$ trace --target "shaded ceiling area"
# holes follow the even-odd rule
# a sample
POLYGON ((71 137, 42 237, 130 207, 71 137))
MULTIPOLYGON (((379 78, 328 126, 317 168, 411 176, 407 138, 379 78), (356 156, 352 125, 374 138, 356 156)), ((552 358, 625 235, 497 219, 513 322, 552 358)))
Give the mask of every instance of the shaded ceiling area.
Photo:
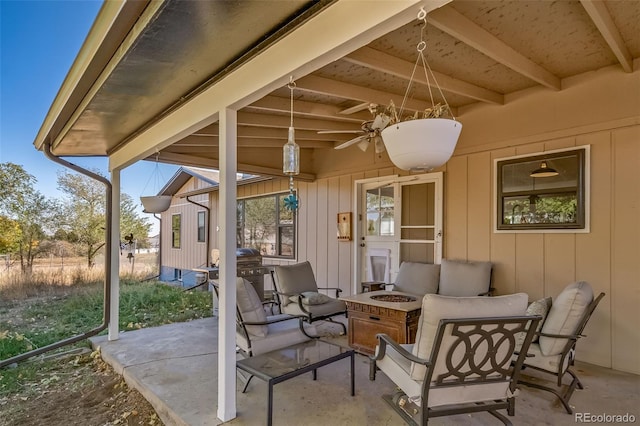
MULTIPOLYGON (((311 177, 315 174, 314 155, 319 150, 330 150, 359 134, 364 122, 372 119, 372 106, 382 110, 392 102, 401 106, 418 54, 416 48, 422 37, 426 44, 424 53, 445 98, 431 79, 431 94, 421 68, 416 74, 405 104, 407 115, 446 100, 455 116, 463 122, 466 109, 486 105, 502 105, 510 94, 538 86, 550 91, 562 91, 564 79, 615 65, 621 73, 634 71, 634 60, 640 58, 640 1, 558 1, 514 0, 454 1, 429 13, 426 27, 417 19, 296 80, 294 99, 296 141, 302 148, 302 172, 311 177)), ((260 52, 334 3, 330 1, 200 1, 169 0, 158 4, 138 2, 121 13, 120 44, 93 58, 95 80, 73 92, 75 101, 35 143, 50 142, 56 155, 109 155, 127 144, 132 138, 260 52)), ((282 149, 290 122, 290 91, 285 85, 238 111, 238 171, 266 175, 281 175, 282 149)), ((159 151, 158 160, 183 165, 216 168, 218 164, 218 123, 203 127, 159 151)), ((338 153, 354 156, 365 154, 354 145, 338 153)))

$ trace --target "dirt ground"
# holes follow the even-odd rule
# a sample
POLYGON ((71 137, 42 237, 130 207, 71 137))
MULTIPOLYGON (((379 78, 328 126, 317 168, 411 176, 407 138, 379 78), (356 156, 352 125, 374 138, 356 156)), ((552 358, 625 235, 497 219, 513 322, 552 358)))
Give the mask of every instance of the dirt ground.
POLYGON ((18 394, 11 395, 0 399, 0 426, 37 426, 76 425, 81 426, 124 425, 163 425, 150 404, 134 389, 129 388, 120 375, 116 374, 111 367, 102 361, 98 352, 59 358, 55 362, 55 367, 51 370, 47 369, 38 385, 18 394))
MULTIPOLYGON (((0 426, 61 426, 76 425, 81 426, 132 425, 163 425, 153 408, 137 390, 128 387, 120 375, 116 374, 111 367, 100 358, 99 352, 92 352, 86 347, 82 354, 72 353, 49 360, 45 364, 40 360, 26 361, 38 365, 38 373, 36 381, 24 379, 22 391, 6 396, 0 396, 0 426)), ((136 264, 130 264, 127 259, 121 259, 122 268, 127 272, 132 272, 145 273, 155 266, 155 254, 138 255, 136 264)), ((46 271, 51 268, 61 270, 60 259, 47 259, 38 261, 34 269, 46 271)), ((4 313, 18 325, 23 319, 20 311, 29 304, 22 303, 4 313)), ((83 265, 83 259, 65 259, 64 267, 66 272, 83 265)), ((0 384, 2 374, 0 369, 0 384)))

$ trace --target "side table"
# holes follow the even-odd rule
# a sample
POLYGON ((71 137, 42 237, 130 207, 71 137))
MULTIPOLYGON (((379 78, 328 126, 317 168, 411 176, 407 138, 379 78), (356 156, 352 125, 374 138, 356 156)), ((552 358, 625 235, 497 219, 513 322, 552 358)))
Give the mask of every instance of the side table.
POLYGON ((385 283, 381 281, 371 281, 367 282, 363 282, 361 283, 362 287, 362 292, 370 292, 374 291, 385 290, 385 283))

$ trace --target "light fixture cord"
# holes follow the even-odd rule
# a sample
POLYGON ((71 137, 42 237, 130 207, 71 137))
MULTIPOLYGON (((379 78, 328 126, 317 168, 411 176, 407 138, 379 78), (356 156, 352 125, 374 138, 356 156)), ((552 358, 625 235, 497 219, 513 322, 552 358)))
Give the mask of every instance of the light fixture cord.
POLYGON ((296 84, 293 79, 293 76, 290 76, 290 81, 288 85, 288 87, 290 90, 290 127, 293 127, 293 115, 294 95, 294 90, 296 86, 296 84))

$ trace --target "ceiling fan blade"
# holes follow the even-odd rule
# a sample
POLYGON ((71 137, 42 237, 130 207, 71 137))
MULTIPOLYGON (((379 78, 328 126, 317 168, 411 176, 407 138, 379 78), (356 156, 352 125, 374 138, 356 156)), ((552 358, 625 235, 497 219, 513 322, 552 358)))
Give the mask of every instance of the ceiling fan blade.
POLYGON ((339 111, 338 113, 342 115, 348 115, 365 110, 370 108, 370 104, 369 102, 365 102, 343 110, 339 111))
POLYGON ((368 138, 368 135, 362 135, 355 138, 341 144, 335 147, 334 149, 343 149, 355 144, 358 143, 364 139, 368 138))
POLYGON ((370 139, 368 138, 366 138, 364 139, 356 145, 361 151, 366 152, 370 143, 370 139))
POLYGON ((364 132, 361 130, 345 130, 341 131, 337 130, 321 130, 316 132, 318 133, 316 134, 359 134, 364 132))

